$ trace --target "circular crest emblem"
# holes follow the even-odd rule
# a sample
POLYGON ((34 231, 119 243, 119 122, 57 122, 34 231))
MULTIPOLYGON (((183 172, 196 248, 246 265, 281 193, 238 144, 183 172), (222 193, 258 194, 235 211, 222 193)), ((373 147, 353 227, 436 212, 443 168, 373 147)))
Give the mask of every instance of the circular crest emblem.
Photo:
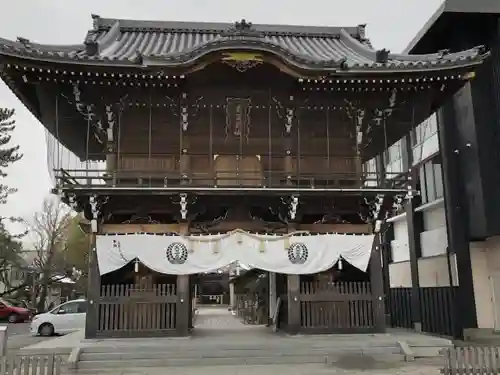
POLYGON ((288 257, 289 261, 293 264, 303 264, 307 261, 308 257, 308 250, 305 244, 303 243, 298 242, 290 245, 288 249, 288 257))
POLYGON ((166 257, 168 261, 172 264, 183 264, 187 261, 188 255, 188 250, 185 244, 178 242, 174 242, 169 245, 166 250, 166 257))

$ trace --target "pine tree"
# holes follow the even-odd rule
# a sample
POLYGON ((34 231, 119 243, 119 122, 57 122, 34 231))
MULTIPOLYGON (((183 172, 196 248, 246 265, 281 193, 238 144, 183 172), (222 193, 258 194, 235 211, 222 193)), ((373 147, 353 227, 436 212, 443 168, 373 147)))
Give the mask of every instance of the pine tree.
POLYGON ((9 195, 15 192, 16 189, 8 187, 4 182, 5 177, 7 176, 6 169, 12 164, 21 159, 22 155, 19 151, 19 145, 9 145, 11 138, 11 133, 15 130, 14 110, 12 109, 0 108, 0 204, 5 204, 9 195))
MULTIPOLYGON (((0 205, 5 204, 9 195, 17 190, 9 187, 4 182, 7 175, 6 171, 9 166, 21 159, 22 155, 19 152, 19 145, 10 146, 11 134, 15 130, 14 110, 10 109, 0 108, 0 205)), ((0 280, 6 289, 10 289, 10 270, 18 264, 19 260, 19 254, 22 248, 22 244, 17 240, 25 234, 11 235, 5 226, 3 222, 4 217, 0 216, 0 280)), ((20 221, 20 219, 14 218, 6 218, 12 221, 20 221)))
POLYGON ((4 289, 8 290, 12 288, 10 276, 10 272, 11 267, 17 265, 19 262, 19 254, 22 249, 22 245, 20 241, 9 233, 4 224, 0 222, 0 283, 4 284, 4 289))

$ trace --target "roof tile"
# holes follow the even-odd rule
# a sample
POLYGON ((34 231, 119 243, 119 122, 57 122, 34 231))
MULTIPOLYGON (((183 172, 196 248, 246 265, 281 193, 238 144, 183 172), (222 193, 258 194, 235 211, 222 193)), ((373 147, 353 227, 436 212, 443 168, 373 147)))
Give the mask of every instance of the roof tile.
POLYGON ((364 25, 353 27, 322 27, 271 25, 253 25, 244 20, 235 24, 191 22, 137 21, 101 18, 93 15, 94 27, 87 35, 82 45, 58 46, 36 44, 21 38, 17 42, 0 39, 0 53, 51 59, 75 61, 79 60, 128 65, 165 65, 170 66, 188 63, 205 54, 216 50, 234 48, 247 48, 275 53, 293 64, 306 69, 371 69, 383 70, 443 67, 447 65, 464 64, 483 58, 484 52, 481 48, 450 54, 445 51, 427 55, 411 55, 384 53, 384 61, 377 60, 377 52, 371 46, 364 34, 364 25))

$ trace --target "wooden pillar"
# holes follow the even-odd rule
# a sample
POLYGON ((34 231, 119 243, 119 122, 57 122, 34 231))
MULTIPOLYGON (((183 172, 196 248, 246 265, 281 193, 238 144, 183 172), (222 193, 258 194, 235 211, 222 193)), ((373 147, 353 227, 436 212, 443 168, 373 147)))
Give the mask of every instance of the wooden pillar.
POLYGON ((384 187, 386 179, 386 168, 384 160, 383 154, 376 156, 376 176, 365 176, 368 177, 371 181, 371 178, 376 177, 377 182, 377 186, 380 188, 384 187))
POLYGON ((401 171, 411 171, 411 170, 413 166, 413 147, 411 141, 411 137, 412 136, 408 135, 402 139, 401 144, 402 169, 404 169, 401 171))
POLYGON ((298 131, 298 123, 296 120, 296 108, 293 95, 290 95, 286 101, 285 130, 283 141, 283 150, 285 155, 283 168, 284 176, 287 185, 292 185, 292 177, 297 174, 298 162, 294 163, 292 154, 293 152, 293 139, 292 135, 294 132, 296 126, 298 131))
POLYGON ((234 310, 236 306, 235 293, 235 287, 233 282, 230 282, 229 284, 229 288, 230 306, 231 310, 234 310))
POLYGON ((277 294, 276 277, 276 273, 274 272, 270 272, 268 273, 269 277, 269 314, 268 318, 269 324, 272 324, 272 318, 277 306, 277 300, 278 296, 277 294))
POLYGON ((189 334, 190 318, 191 316, 189 300, 190 296, 189 279, 190 281, 189 275, 177 275, 177 300, 176 323, 176 329, 179 336, 186 336, 189 334))
POLYGON ((287 290, 288 324, 287 329, 289 334, 295 334, 299 333, 301 324, 300 297, 300 275, 287 275, 287 290))
POLYGON ((355 156, 354 162, 355 166, 356 179, 360 185, 364 183, 363 178, 363 165, 362 158, 359 154, 355 156))
POLYGON ((384 287, 383 278, 381 244, 381 237, 380 233, 376 233, 371 254, 369 267, 370 275, 370 280, 372 295, 372 300, 374 323, 375 328, 377 332, 382 333, 386 331, 385 314, 384 287))
POLYGON ((106 155, 106 171, 109 172, 115 172, 117 167, 117 163, 116 162, 117 158, 116 153, 112 152, 107 154, 106 155))
POLYGON ((96 232, 92 232, 91 235, 90 245, 89 264, 88 276, 87 293, 86 297, 87 301, 87 308, 85 330, 85 338, 89 339, 97 337, 98 323, 99 303, 101 286, 99 269, 98 267, 96 247, 96 232))
POLYGON ((181 174, 181 184, 185 185, 189 183, 189 179, 191 170, 190 165, 190 157, 188 153, 189 141, 188 143, 189 140, 183 137, 182 142, 183 147, 182 147, 180 156, 179 161, 179 170, 181 174))
MULTIPOLYGON (((287 314, 288 320, 287 329, 288 333, 293 334, 299 333, 301 326, 301 320, 300 297, 300 275, 292 275, 288 274, 287 277, 287 314)), ((290 223, 289 222, 287 232, 290 233, 296 231, 296 224, 290 223)))
MULTIPOLYGON (((186 336, 189 334, 189 330, 191 323, 192 315, 192 311, 190 311, 190 299, 191 295, 190 290, 190 275, 177 275, 177 283, 176 324, 176 331, 179 336, 186 336)), ((188 225, 187 223, 180 226, 179 230, 180 234, 188 234, 188 225)))
POLYGON ((390 265, 392 261, 392 252, 391 243, 394 239, 394 227, 392 222, 382 235, 381 252, 382 250, 382 259, 383 279, 384 285, 385 305, 386 322, 386 326, 391 326, 391 314, 393 306, 391 306, 390 294, 391 290, 390 281, 390 265))
POLYGON ((292 152, 292 139, 288 135, 284 140, 285 153, 283 170, 284 172, 284 177, 286 180, 286 184, 288 185, 292 185, 292 181, 291 178, 293 177, 294 173, 294 166, 292 152))
POLYGON ((193 323, 195 304, 194 299, 195 291, 194 293, 193 281, 192 283, 193 278, 191 275, 189 278, 189 316, 188 323, 189 329, 190 331, 194 327, 193 323))
MULTIPOLYGON (((423 230, 423 213, 414 211, 420 203, 420 197, 415 197, 405 203, 406 220, 407 224, 409 257, 410 259, 410 266, 412 287, 411 294, 411 310, 413 329, 418 332, 422 331, 422 302, 420 296, 419 269, 418 260, 421 256, 421 234, 423 230)), ((405 136, 402 142, 402 154, 404 167, 409 171, 409 175, 414 185, 411 187, 416 188, 415 181, 419 180, 418 170, 413 168, 413 150, 410 136, 405 136)))
MULTIPOLYGON (((469 201, 465 188, 465 178, 468 171, 463 171, 465 160, 461 160, 460 150, 467 141, 466 134, 472 126, 462 127, 457 127, 455 116, 455 104, 451 102, 442 107, 438 114, 438 128, 439 142, 442 159, 442 168, 448 245, 451 253, 455 253, 458 278, 458 289, 454 295, 453 308, 457 313, 454 320, 454 338, 464 339, 464 330, 470 328, 477 328, 477 317, 469 243, 470 228, 472 224, 469 220, 470 211, 475 209, 469 206, 469 201)), ((480 218, 474 214, 474 218, 480 218)), ((466 154, 465 158, 470 157, 466 154)))
POLYGON ((415 331, 420 332, 422 329, 422 308, 420 296, 419 271, 418 260, 421 255, 421 246, 420 235, 422 231, 423 223, 422 214, 414 212, 417 205, 418 198, 409 199, 405 204, 405 208, 407 224, 409 256, 410 260, 410 266, 412 286, 411 297, 411 311, 413 327, 415 331))
MULTIPOLYGON (((190 279, 190 275, 177 275, 177 281, 176 328, 178 336, 187 336, 193 324, 193 316, 191 294, 190 279)), ((184 137, 184 133, 188 127, 187 102, 187 93, 182 93, 180 99, 180 111, 179 136, 180 154, 179 161, 180 181, 181 185, 189 185, 190 164, 189 149, 189 140, 184 137)), ((178 234, 185 235, 189 233, 189 223, 181 223, 178 234)))

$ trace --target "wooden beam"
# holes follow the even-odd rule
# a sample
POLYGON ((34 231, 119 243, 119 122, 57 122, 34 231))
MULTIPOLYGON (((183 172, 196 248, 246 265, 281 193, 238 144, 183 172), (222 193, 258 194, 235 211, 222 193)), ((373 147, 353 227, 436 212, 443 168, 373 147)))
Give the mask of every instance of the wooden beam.
MULTIPOLYGON (((209 226, 209 223, 205 223, 209 233, 220 232, 224 232, 236 229, 237 228, 253 232, 271 231, 274 230, 278 231, 281 229, 286 230, 286 224, 279 222, 251 221, 224 221, 214 226, 209 226)), ((295 228, 302 231, 309 231, 315 233, 342 233, 365 234, 372 234, 372 226, 369 224, 297 224, 295 228)), ((202 227, 204 223, 199 223, 202 227)))
POLYGON ((180 224, 103 224, 101 232, 105 234, 112 233, 168 233, 172 232, 176 233, 180 233, 181 228, 182 228, 180 224))
POLYGON ((297 226, 297 230, 305 230, 316 233, 342 233, 365 234, 372 234, 372 226, 369 224, 300 224, 297 226))

